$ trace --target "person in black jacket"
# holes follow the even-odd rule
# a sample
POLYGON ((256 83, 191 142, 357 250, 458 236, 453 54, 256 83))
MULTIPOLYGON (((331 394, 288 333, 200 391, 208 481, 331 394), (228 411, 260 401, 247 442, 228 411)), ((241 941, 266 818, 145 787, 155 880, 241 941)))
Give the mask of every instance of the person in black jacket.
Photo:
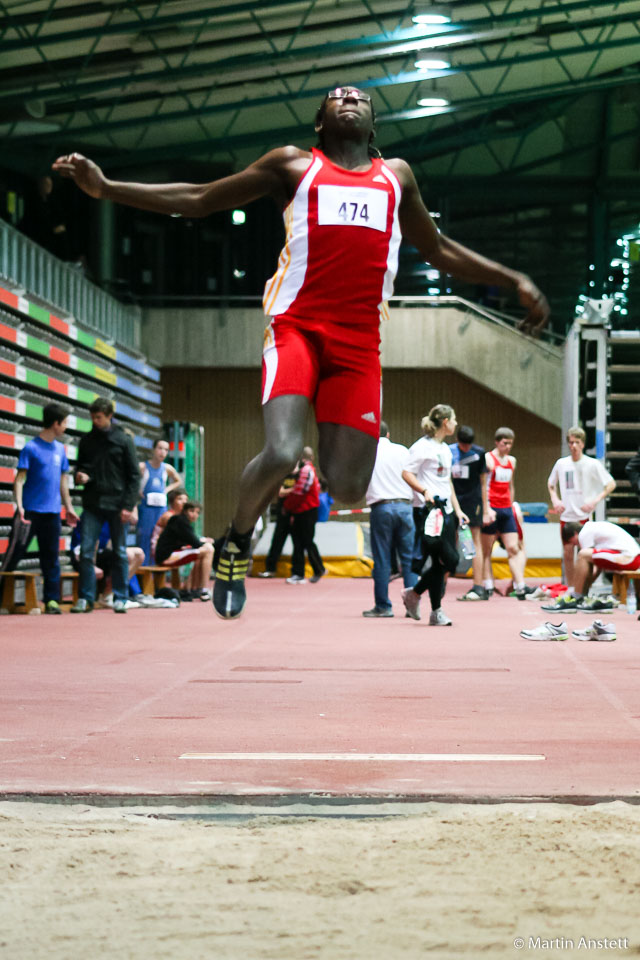
POLYGON ((193 525, 197 520, 201 509, 201 503, 189 500, 184 506, 182 512, 171 517, 159 537, 156 546, 155 557, 157 564, 169 567, 177 567, 193 562, 194 566, 191 576, 192 596, 207 602, 211 597, 208 587, 211 575, 213 556, 213 542, 211 538, 198 536, 193 525))
POLYGON ((104 521, 108 522, 114 555, 112 574, 115 613, 126 613, 128 566, 125 537, 127 524, 136 522, 140 479, 137 454, 132 440, 121 427, 112 423, 114 409, 110 399, 99 397, 89 407, 94 429, 80 439, 75 479, 76 483, 84 487, 82 494, 82 536, 80 558, 79 600, 71 609, 72 614, 90 612, 93 608, 96 590, 94 561, 96 547, 104 521))

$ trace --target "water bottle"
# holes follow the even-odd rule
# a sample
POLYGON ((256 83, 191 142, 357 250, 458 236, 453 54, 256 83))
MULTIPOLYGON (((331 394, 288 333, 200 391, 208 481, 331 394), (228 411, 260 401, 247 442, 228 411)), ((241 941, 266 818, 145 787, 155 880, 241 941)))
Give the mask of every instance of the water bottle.
POLYGON ((637 603, 636 594, 633 581, 629 580, 628 586, 626 604, 626 610, 627 614, 635 615, 637 610, 637 603))
POLYGON ((460 550, 464 559, 469 560, 475 557, 476 551, 471 531, 468 524, 464 523, 459 527, 458 539, 460 550))

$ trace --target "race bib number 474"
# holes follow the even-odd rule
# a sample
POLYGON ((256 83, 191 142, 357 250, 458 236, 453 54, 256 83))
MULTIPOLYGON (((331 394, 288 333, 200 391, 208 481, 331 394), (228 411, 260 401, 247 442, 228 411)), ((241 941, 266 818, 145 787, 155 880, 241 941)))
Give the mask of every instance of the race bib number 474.
POLYGON ((384 232, 387 227, 388 194, 383 190, 364 187, 346 187, 321 184, 318 188, 318 224, 323 225, 338 225, 366 227, 384 232))

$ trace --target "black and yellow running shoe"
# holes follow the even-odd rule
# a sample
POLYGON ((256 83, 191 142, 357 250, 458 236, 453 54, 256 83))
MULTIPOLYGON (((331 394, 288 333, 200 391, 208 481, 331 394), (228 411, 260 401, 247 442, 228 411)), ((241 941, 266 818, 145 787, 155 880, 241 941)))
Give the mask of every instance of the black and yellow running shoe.
POLYGON ((247 575, 251 553, 249 544, 243 549, 232 540, 227 538, 222 547, 216 569, 216 575, 213 593, 213 605, 216 613, 223 619, 233 619, 239 617, 243 610, 246 599, 245 579, 247 575))

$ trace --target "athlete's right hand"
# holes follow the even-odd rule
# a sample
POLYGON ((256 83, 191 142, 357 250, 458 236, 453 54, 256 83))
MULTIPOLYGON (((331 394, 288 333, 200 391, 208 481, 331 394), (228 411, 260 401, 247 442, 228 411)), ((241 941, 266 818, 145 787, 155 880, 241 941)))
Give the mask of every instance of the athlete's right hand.
POLYGON ((97 199, 102 198, 107 181, 100 168, 92 161, 78 153, 72 153, 58 158, 52 165, 52 169, 62 176, 73 180, 77 186, 90 196, 97 199))

